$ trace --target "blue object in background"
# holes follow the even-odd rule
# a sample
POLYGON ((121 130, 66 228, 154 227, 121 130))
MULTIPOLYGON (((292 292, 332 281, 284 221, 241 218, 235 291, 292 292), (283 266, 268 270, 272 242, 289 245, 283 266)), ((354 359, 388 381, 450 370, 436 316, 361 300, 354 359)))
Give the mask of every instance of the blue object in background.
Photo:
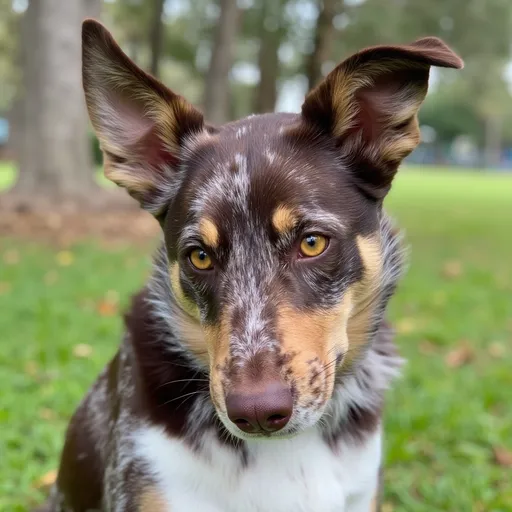
POLYGON ((9 136, 9 122, 4 118, 0 118, 0 146, 6 144, 8 140, 9 136))

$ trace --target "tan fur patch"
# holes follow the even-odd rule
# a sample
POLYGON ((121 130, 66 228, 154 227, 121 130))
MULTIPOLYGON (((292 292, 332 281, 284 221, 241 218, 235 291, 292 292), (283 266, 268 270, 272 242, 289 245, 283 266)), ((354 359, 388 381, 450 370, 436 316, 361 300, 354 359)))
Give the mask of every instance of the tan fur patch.
POLYGON ((180 268, 178 263, 172 263, 170 267, 170 275, 171 287, 173 291, 175 297, 182 308, 187 313, 195 319, 199 321, 199 311, 196 304, 194 303, 186 297, 181 286, 180 279, 180 268))
POLYGON ((298 223, 298 219, 294 211, 290 207, 283 205, 279 205, 275 210, 272 217, 272 223, 274 228, 279 234, 283 234, 291 230, 298 223))
POLYGON ((321 395, 326 399, 331 395, 334 382, 335 368, 334 364, 337 354, 345 352, 348 347, 347 324, 352 308, 352 293, 349 289, 339 306, 329 311, 314 313, 302 313, 290 308, 281 308, 278 312, 277 325, 283 352, 292 355, 290 366, 294 378, 300 405, 304 406, 315 396, 315 389, 321 389, 321 395), (319 372, 320 377, 315 384, 311 384, 312 377, 319 372))
POLYGON ((208 218, 202 218, 199 224, 200 233, 204 243, 208 246, 214 248, 218 247, 219 241, 219 232, 217 226, 208 218))
POLYGON ((143 491, 140 496, 138 506, 138 512, 169 512, 170 509, 168 504, 162 494, 157 489, 153 488, 148 488, 143 491))
POLYGON ((203 364, 208 367, 210 363, 205 333, 200 323, 200 315, 197 306, 184 295, 179 278, 180 269, 178 263, 173 263, 170 267, 170 277, 171 287, 179 309, 176 313, 174 320, 179 331, 184 340, 188 345, 190 349, 203 364))
MULTIPOLYGON (((355 96, 357 91, 371 87, 380 76, 403 70, 409 67, 411 71, 419 69, 428 69, 427 66, 416 63, 407 63, 391 59, 384 59, 380 61, 370 61, 354 69, 341 65, 331 78, 334 82, 332 104, 336 114, 335 118, 334 135, 340 137, 353 127, 355 118, 360 110, 355 96)), ((387 109, 390 115, 388 122, 390 127, 408 119, 418 111, 427 91, 428 83, 418 88, 413 101, 403 101, 403 96, 397 93, 394 102, 391 96, 388 101, 389 105, 387 109)))
POLYGON ((348 337, 350 344, 349 356, 346 361, 349 361, 357 355, 357 348, 366 341, 368 332, 370 328, 376 304, 380 297, 379 288, 381 279, 382 267, 382 258, 380 241, 377 235, 366 238, 361 236, 357 236, 356 241, 364 267, 364 273, 362 279, 351 287, 353 294, 354 305, 352 314, 348 322, 347 329, 348 337))
POLYGON ((226 411, 225 402, 225 396, 222 380, 226 366, 229 360, 229 328, 230 320, 226 315, 222 315, 219 324, 205 327, 205 332, 210 360, 210 392, 212 400, 219 410, 226 411))

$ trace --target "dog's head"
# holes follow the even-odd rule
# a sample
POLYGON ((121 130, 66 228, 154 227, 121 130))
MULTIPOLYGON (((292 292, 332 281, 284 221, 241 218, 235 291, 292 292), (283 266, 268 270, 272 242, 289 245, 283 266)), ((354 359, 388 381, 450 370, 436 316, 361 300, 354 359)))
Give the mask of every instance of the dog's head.
POLYGON ((462 61, 440 40, 428 37, 406 46, 382 46, 365 49, 342 62, 306 97, 301 114, 274 114, 254 116, 216 128, 206 125, 200 111, 132 63, 100 24, 88 20, 83 26, 83 80, 89 113, 103 150, 106 176, 129 191, 161 224, 165 237, 173 299, 184 316, 180 322, 183 342, 209 372, 211 396, 220 418, 232 433, 243 438, 265 435, 288 435, 316 424, 332 394, 336 372, 365 349, 383 279, 383 254, 379 228, 380 207, 400 163, 419 142, 417 112, 426 94, 430 66, 462 68, 462 61))

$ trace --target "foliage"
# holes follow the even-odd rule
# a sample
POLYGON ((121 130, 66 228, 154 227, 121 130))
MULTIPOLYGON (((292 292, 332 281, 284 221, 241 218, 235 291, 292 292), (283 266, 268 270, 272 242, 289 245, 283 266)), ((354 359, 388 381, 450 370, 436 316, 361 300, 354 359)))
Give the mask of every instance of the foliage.
MULTIPOLYGON (((512 448, 512 410, 510 404, 512 350, 511 345, 512 239, 507 235, 512 211, 510 176, 404 169, 397 179, 387 206, 405 228, 412 250, 411 268, 392 303, 391 315, 397 329, 400 348, 409 361, 402 379, 390 394, 386 414, 386 510, 397 512, 462 511, 511 511, 512 499, 507 455, 512 448)), ((41 476, 52 481, 70 414, 107 360, 113 355, 121 335, 120 311, 126 306, 128 298, 143 282, 149 270, 149 249, 131 246, 112 247, 92 241, 65 248, 4 239, 0 243, 2 274, 0 281, 0 384, 4 391, 0 416, 0 510, 25 511, 43 496, 41 476)))
POLYGON ((19 85, 19 70, 17 64, 18 38, 19 26, 19 16, 11 8, 11 0, 0 0, 0 31, 0 115, 10 107, 16 96, 16 89, 19 85))

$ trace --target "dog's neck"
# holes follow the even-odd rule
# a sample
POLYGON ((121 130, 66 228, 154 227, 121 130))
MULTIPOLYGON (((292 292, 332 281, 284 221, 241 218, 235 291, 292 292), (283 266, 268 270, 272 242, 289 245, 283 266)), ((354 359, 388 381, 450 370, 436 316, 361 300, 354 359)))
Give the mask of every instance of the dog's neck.
MULTIPOLYGON (((208 369, 201 357, 202 331, 197 319, 181 308, 173 293, 169 277, 169 264, 163 244, 155 256, 154 272, 147 287, 136 300, 131 312, 127 317, 127 327, 142 375, 141 381, 147 385, 147 398, 155 402, 148 407, 154 411, 156 420, 176 433, 197 441, 201 431, 211 428, 218 430, 220 439, 226 439, 226 433, 216 416, 214 407, 210 399, 208 384, 208 369), (188 417, 194 417, 194 423, 188 421, 188 417)), ((389 220, 383 214, 380 227, 380 236, 382 247, 382 276, 380 288, 373 293, 371 304, 372 313, 365 334, 365 339, 358 357, 340 370, 336 379, 333 395, 318 426, 327 441, 334 442, 342 436, 358 439, 375 430, 380 421, 384 395, 391 381, 398 373, 402 361, 398 356, 392 340, 392 334, 384 319, 387 304, 394 291, 403 267, 403 254, 399 236, 394 230, 389 220)))

